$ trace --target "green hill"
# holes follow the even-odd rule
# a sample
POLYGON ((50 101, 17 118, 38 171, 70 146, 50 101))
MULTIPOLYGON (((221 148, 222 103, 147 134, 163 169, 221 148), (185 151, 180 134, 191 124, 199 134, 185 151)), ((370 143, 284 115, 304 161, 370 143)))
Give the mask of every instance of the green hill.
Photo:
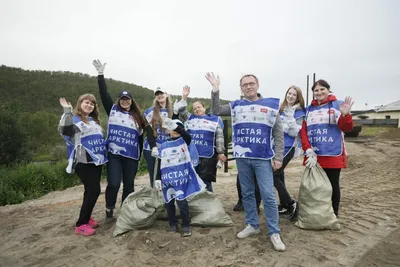
MULTIPOLYGON (((79 95, 86 93, 93 93, 100 100, 97 84, 97 77, 86 74, 58 71, 24 70, 20 68, 9 67, 2 65, 0 69, 0 93, 1 97, 0 108, 0 165, 13 163, 22 160, 26 161, 55 160, 65 157, 64 142, 57 130, 57 125, 62 112, 59 102, 59 97, 64 97, 74 105, 79 95)), ((107 85, 111 96, 115 98, 120 90, 124 89, 130 91, 142 110, 151 106, 154 98, 153 90, 136 85, 106 78, 107 85)), ((107 118, 101 103, 99 105, 103 127, 106 128, 107 118)), ((210 103, 210 99, 198 98, 193 98, 189 100, 202 100, 206 103, 210 103)), ((180 96, 172 96, 173 100, 180 96)))

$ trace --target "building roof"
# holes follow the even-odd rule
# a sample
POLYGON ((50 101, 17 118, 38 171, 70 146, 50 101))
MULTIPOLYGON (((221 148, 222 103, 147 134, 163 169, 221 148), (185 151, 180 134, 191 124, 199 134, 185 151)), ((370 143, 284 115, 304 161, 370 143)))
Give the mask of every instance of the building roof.
POLYGON ((399 100, 397 101, 396 101, 392 103, 375 108, 375 111, 378 112, 396 111, 400 111, 400 100, 399 100))

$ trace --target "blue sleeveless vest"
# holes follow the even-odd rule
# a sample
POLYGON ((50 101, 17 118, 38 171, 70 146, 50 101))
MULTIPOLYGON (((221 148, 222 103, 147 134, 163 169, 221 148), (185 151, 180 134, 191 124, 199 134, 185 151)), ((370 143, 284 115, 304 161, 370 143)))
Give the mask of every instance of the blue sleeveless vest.
POLYGON ((231 108, 232 126, 232 138, 234 154, 236 158, 270 159, 274 157, 274 152, 272 148, 272 128, 275 123, 277 115, 279 111, 279 98, 263 98, 252 102, 245 99, 234 101, 230 103, 231 108))
POLYGON ((74 115, 73 120, 74 125, 79 128, 81 133, 81 137, 80 144, 73 144, 68 136, 63 136, 67 143, 68 161, 69 163, 67 168, 67 172, 71 174, 72 165, 75 155, 75 151, 77 146, 82 146, 92 159, 94 164, 97 166, 104 164, 108 161, 106 154, 106 147, 104 137, 102 132, 102 128, 93 120, 93 118, 89 117, 89 124, 87 124, 81 120, 78 116, 74 115))
POLYGON ((121 111, 114 105, 111 110, 109 117, 108 123, 107 146, 109 152, 115 155, 120 155, 129 158, 137 160, 139 159, 140 148, 139 147, 139 126, 133 119, 129 112, 125 112, 121 111))
POLYGON ((169 140, 161 144, 161 147, 159 151, 159 156, 161 160, 161 165, 160 170, 161 174, 162 188, 164 199, 166 203, 170 202, 173 199, 182 200, 192 195, 194 195, 200 192, 205 188, 205 184, 197 174, 194 169, 189 149, 182 137, 175 140, 169 140))
POLYGON ((210 158, 214 155, 216 128, 217 130, 218 125, 223 129, 223 124, 221 118, 217 116, 213 115, 208 116, 206 115, 202 116, 198 116, 191 114, 185 124, 187 131, 191 135, 192 139, 191 143, 195 144, 198 152, 199 156, 205 158, 210 158))
MULTIPOLYGON (((168 132, 166 130, 162 129, 160 125, 156 125, 157 138, 156 139, 157 147, 159 148, 162 143, 166 141, 169 136, 168 132)), ((144 116, 145 114, 146 119, 150 125, 151 125, 153 114, 154 107, 151 107, 144 111, 144 116)), ((168 112, 167 108, 161 108, 160 113, 162 118, 167 117, 168 117, 168 112)), ((144 141, 144 150, 151 150, 147 138, 147 136, 144 141)))
POLYGON ((306 119, 307 127, 307 135, 310 143, 313 148, 317 148, 315 153, 320 156, 338 156, 342 154, 343 133, 339 128, 337 124, 340 116, 341 116, 340 109, 340 101, 336 100, 335 101, 331 101, 323 105, 319 106, 310 105, 307 109, 307 115, 306 119))

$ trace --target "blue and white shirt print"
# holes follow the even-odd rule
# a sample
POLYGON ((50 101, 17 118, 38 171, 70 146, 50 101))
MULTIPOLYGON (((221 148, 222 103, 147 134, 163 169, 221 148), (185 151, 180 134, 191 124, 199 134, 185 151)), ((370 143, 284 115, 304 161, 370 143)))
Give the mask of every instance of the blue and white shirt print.
POLYGON ((72 165, 74 161, 77 146, 82 146, 92 159, 94 164, 97 166, 104 164, 108 161, 106 154, 107 154, 106 147, 106 143, 104 139, 102 128, 92 119, 94 118, 89 117, 89 123, 87 124, 81 120, 76 114, 73 118, 73 122, 75 126, 79 128, 80 132, 80 144, 72 144, 68 136, 63 136, 67 142, 68 161, 67 172, 70 173, 72 172, 72 165))
POLYGON ((109 152, 115 155, 120 155, 129 158, 137 160, 139 159, 140 148, 139 147, 139 136, 144 132, 140 128, 137 123, 132 117, 130 113, 121 111, 114 105, 111 110, 109 117, 108 123, 107 146, 109 152))
POLYGON ((191 144, 192 143, 196 146, 199 156, 205 158, 210 158, 214 155, 215 149, 215 136, 218 125, 223 129, 223 124, 221 118, 214 115, 210 115, 198 116, 191 114, 188 119, 185 123, 185 127, 192 138, 191 144))
MULTIPOLYGON (((283 127, 284 135, 284 147, 285 145, 284 152, 284 156, 286 156, 292 148, 292 147, 296 146, 296 137, 290 136, 287 132, 287 127, 283 127)), ((302 109, 296 109, 294 115, 294 119, 296 120, 302 117, 305 117, 306 114, 304 110, 302 109)), ((282 124, 284 125, 286 122, 286 117, 287 119, 285 112, 283 111, 280 116, 282 124)))
POLYGON ((241 100, 237 100, 230 103, 231 108, 232 126, 233 130, 232 135, 233 148, 234 152, 234 157, 239 158, 270 159, 274 157, 274 152, 272 148, 272 128, 276 121, 276 118, 279 111, 279 98, 263 98, 255 101, 250 101, 245 99, 241 100))
POLYGON ((315 153, 320 156, 338 156, 342 154, 343 133, 339 128, 337 124, 341 115, 340 110, 340 101, 335 100, 319 106, 310 105, 307 109, 306 124, 307 122, 307 133, 310 144, 315 150, 315 153))
POLYGON ((205 188, 205 184, 196 173, 191 161, 191 158, 188 147, 182 137, 175 140, 169 140, 163 143, 159 151, 159 155, 161 162, 160 172, 161 172, 162 189, 165 202, 168 203, 173 199, 182 200, 188 197, 199 193, 205 188))
MULTIPOLYGON (((159 148, 162 143, 166 141, 169 136, 168 132, 159 125, 156 125, 157 138, 156 139, 157 147, 159 148)), ((154 107, 151 107, 144 111, 145 119, 146 117, 147 122, 151 125, 153 114, 154 107)), ((168 109, 166 108, 161 108, 160 111, 161 118, 165 118, 168 117, 168 109)), ((150 146, 146 137, 144 141, 144 150, 151 150, 150 146)))

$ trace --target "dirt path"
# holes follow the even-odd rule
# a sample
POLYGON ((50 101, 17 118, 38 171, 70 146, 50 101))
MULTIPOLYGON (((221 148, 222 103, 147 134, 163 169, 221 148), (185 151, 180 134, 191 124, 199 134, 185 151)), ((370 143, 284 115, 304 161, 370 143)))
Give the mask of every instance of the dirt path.
MULTIPOLYGON (((235 227, 219 228, 194 228, 192 237, 184 239, 177 235, 167 233, 168 226, 166 221, 160 221, 151 229, 131 232, 118 238, 112 238, 113 226, 99 226, 96 236, 90 237, 75 236, 73 232, 82 196, 82 187, 78 186, 61 192, 53 192, 40 199, 10 206, 0 207, 0 234, 2 241, 0 247, 0 266, 184 266, 400 266, 399 246, 400 230, 400 176, 400 141, 374 141, 365 143, 348 143, 349 159, 349 169, 343 170, 341 178, 342 200, 339 220, 342 226, 341 231, 308 231, 299 229, 284 216, 280 217, 280 225, 287 251, 283 253, 275 252, 268 241, 264 216, 260 218, 262 234, 242 240, 236 239, 235 232, 243 228, 244 214, 231 211, 237 199, 235 185, 237 176, 233 171, 230 176, 219 175, 215 191, 235 223, 235 227)), ((286 173, 288 189, 293 196, 297 196, 302 170, 299 159, 289 163, 286 173)), ((103 219, 104 194, 102 194, 94 211, 94 216, 99 219, 103 219)), ((148 176, 137 178, 136 186, 140 187, 148 183, 148 176)))

